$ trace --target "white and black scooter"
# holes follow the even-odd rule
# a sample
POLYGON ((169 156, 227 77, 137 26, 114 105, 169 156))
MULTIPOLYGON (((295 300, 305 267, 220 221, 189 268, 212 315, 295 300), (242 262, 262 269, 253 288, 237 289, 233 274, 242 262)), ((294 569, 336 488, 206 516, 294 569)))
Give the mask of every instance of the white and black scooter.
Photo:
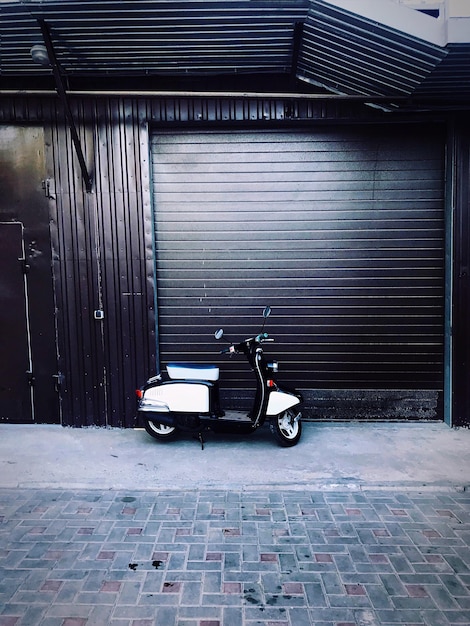
MULTIPOLYGON (((169 440, 180 430, 196 433, 203 446, 202 431, 208 429, 217 432, 252 432, 269 420, 271 432, 282 447, 295 446, 301 437, 301 414, 297 409, 303 398, 297 391, 281 386, 273 376, 278 370, 277 361, 267 361, 263 355, 262 344, 273 341, 264 330, 264 324, 271 311, 271 307, 265 307, 263 314, 263 327, 258 335, 238 343, 234 343, 222 350, 220 354, 244 354, 256 378, 256 393, 252 409, 248 414, 240 411, 223 411, 220 406, 219 397, 219 366, 187 363, 167 363, 168 380, 164 380, 161 374, 149 379, 144 386, 136 391, 138 399, 138 413, 148 433, 158 440, 169 440)), ((223 329, 215 331, 215 339, 223 338, 223 329)))

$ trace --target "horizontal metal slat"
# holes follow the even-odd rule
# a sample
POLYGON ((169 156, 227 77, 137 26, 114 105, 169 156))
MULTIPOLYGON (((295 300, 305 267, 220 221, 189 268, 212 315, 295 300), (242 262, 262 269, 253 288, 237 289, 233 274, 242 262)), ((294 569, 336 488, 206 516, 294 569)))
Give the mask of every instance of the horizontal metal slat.
MULTIPOLYGON (((288 367, 287 379, 292 383, 298 374, 308 389, 315 382, 320 363, 322 384, 333 386, 371 384, 408 385, 436 386, 442 374, 443 205, 442 148, 431 143, 424 132, 396 137, 393 131, 320 131, 316 133, 188 133, 155 135, 152 142, 155 204, 157 263, 162 358, 212 359, 212 329, 222 324, 232 338, 258 327, 253 322, 255 302, 259 321, 262 304, 270 303, 280 316, 268 319, 268 327, 280 341, 274 347, 288 367)), ((238 389, 249 383, 249 375, 239 366, 227 373, 227 384, 238 389)))

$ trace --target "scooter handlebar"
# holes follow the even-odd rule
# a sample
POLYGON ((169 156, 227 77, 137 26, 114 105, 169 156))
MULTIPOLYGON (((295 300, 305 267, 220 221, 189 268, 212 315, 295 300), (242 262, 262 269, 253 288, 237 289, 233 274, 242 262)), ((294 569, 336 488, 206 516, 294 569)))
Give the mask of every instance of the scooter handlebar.
POLYGON ((230 354, 242 352, 246 349, 248 345, 254 343, 258 344, 266 342, 274 342, 274 338, 269 338, 268 333, 263 333, 257 336, 246 340, 237 344, 233 344, 221 350, 220 349, 220 354, 225 354, 230 353, 230 354))

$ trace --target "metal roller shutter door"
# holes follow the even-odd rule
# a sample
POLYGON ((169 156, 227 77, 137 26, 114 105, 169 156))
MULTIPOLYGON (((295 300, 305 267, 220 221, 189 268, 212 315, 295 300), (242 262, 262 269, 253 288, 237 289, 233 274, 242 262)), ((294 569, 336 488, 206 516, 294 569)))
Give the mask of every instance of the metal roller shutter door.
POLYGON ((252 386, 251 375, 241 358, 220 360, 212 331, 223 325, 227 336, 236 340, 258 332, 265 303, 274 307, 266 328, 276 341, 268 350, 281 361, 282 378, 302 389, 378 389, 441 390, 443 371, 444 238, 443 191, 443 143, 425 127, 366 126, 301 132, 196 132, 154 133, 152 140, 153 180, 160 361, 221 362, 224 386, 233 390, 252 386))

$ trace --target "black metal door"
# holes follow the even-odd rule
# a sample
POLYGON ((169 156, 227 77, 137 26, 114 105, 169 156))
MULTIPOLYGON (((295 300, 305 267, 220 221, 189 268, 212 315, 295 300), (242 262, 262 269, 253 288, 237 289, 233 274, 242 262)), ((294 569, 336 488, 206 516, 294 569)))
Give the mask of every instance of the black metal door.
POLYGON ((22 223, 12 222, 10 223, 0 223, 0 295, 1 301, 0 314, 1 354, 0 363, 0 422, 25 423, 34 421, 32 364, 27 291, 26 266, 24 255, 23 228, 22 223))

